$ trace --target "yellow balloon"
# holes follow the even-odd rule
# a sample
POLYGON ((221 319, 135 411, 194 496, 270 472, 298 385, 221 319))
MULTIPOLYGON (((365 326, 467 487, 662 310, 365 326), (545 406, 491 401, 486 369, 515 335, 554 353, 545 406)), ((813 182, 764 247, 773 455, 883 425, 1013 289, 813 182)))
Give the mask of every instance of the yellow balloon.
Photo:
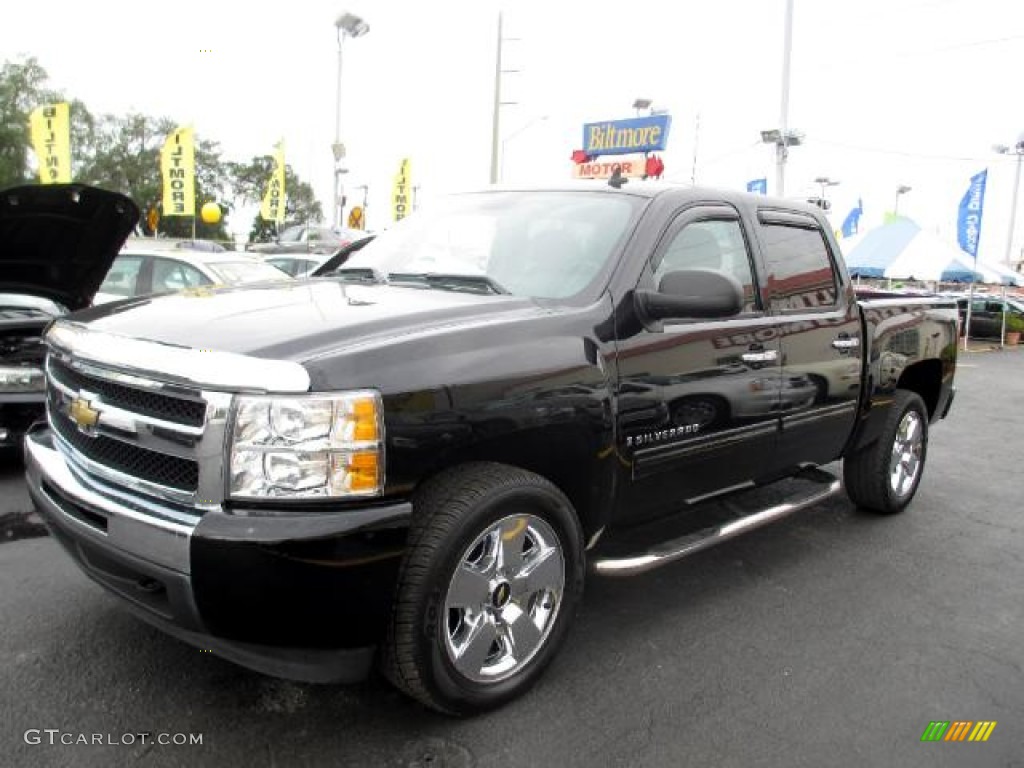
POLYGON ((201 217, 204 222, 208 224, 215 224, 220 221, 222 214, 220 206, 213 202, 206 202, 201 209, 201 217))

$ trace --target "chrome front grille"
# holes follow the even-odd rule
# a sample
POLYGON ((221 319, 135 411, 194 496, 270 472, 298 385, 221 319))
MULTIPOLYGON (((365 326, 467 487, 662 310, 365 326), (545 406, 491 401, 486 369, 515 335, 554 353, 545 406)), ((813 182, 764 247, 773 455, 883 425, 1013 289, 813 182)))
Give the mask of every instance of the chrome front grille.
POLYGON ((170 456, 100 434, 89 435, 81 431, 59 404, 50 400, 50 421, 55 432, 84 457, 101 465, 154 484, 168 487, 179 491, 195 493, 198 488, 198 464, 193 460, 170 456))
POLYGON ((202 426, 205 420, 206 404, 200 397, 171 396, 137 387, 123 385, 103 377, 78 370, 60 360, 50 358, 50 374, 68 389, 77 391, 86 390, 100 395, 105 402, 139 414, 191 426, 202 426))
POLYGON ((46 363, 48 420, 65 457, 85 480, 93 479, 96 485, 145 495, 197 513, 220 506, 225 494, 224 443, 232 394, 156 380, 109 366, 82 361, 51 347, 46 363))

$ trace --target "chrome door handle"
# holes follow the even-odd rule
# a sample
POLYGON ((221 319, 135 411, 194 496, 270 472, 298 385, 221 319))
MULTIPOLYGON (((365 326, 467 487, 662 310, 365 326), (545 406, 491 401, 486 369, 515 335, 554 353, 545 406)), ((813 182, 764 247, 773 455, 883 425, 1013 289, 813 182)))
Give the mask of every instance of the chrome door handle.
POLYGON ((836 338, 831 343, 832 347, 839 350, 847 350, 859 347, 859 338, 836 338))
POLYGON ((741 359, 743 362, 752 363, 773 362, 777 360, 777 350, 766 350, 764 351, 750 352, 741 354, 741 359))

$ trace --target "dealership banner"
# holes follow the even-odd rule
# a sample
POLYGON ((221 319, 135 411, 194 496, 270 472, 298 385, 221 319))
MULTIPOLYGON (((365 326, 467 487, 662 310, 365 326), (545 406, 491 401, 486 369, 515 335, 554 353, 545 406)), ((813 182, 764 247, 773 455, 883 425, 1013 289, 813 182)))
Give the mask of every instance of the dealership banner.
POLYGON ((399 221, 408 215, 411 211, 410 193, 411 187, 411 163, 409 158, 403 158, 400 163, 399 170, 394 179, 392 199, 393 220, 399 221))
POLYGON ((615 169, 619 169, 623 177, 630 178, 643 178, 646 174, 646 158, 641 155, 636 157, 629 157, 605 161, 595 161, 579 163, 574 163, 572 169, 574 178, 581 179, 610 179, 615 169))
POLYGON ((670 115, 655 115, 647 117, 585 124, 583 128, 583 151, 590 157, 610 155, 641 153, 665 150, 671 122, 670 115))
POLYGON ((973 257, 977 257, 978 245, 981 229, 985 194, 987 179, 987 169, 971 177, 969 186, 959 205, 957 225, 958 241, 961 248, 973 257))
POLYGON ((195 172, 194 139, 192 126, 175 129, 166 139, 161 152, 161 168, 163 188, 162 216, 195 216, 195 172))
POLYGON ((260 215, 265 221, 283 224, 285 219, 286 197, 284 143, 283 139, 275 145, 274 158, 274 166, 271 172, 261 206, 260 215))
POLYGON ((40 106, 30 114, 30 134, 34 150, 38 160, 40 181, 43 184, 58 183, 69 183, 71 179, 70 128, 69 103, 65 103, 40 106))

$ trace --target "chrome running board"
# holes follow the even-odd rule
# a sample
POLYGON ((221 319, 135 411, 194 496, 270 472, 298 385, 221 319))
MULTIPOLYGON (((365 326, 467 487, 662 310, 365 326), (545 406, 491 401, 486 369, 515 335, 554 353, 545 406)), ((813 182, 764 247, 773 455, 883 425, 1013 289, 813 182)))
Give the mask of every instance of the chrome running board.
POLYGON ((709 526, 692 533, 661 542, 644 551, 624 556, 598 556, 592 563, 592 567, 597 573, 612 576, 627 576, 645 572, 678 560, 785 517, 837 494, 842 490, 841 480, 820 468, 815 468, 803 471, 798 477, 811 482, 811 488, 805 489, 781 502, 770 507, 741 514, 728 522, 709 526))

